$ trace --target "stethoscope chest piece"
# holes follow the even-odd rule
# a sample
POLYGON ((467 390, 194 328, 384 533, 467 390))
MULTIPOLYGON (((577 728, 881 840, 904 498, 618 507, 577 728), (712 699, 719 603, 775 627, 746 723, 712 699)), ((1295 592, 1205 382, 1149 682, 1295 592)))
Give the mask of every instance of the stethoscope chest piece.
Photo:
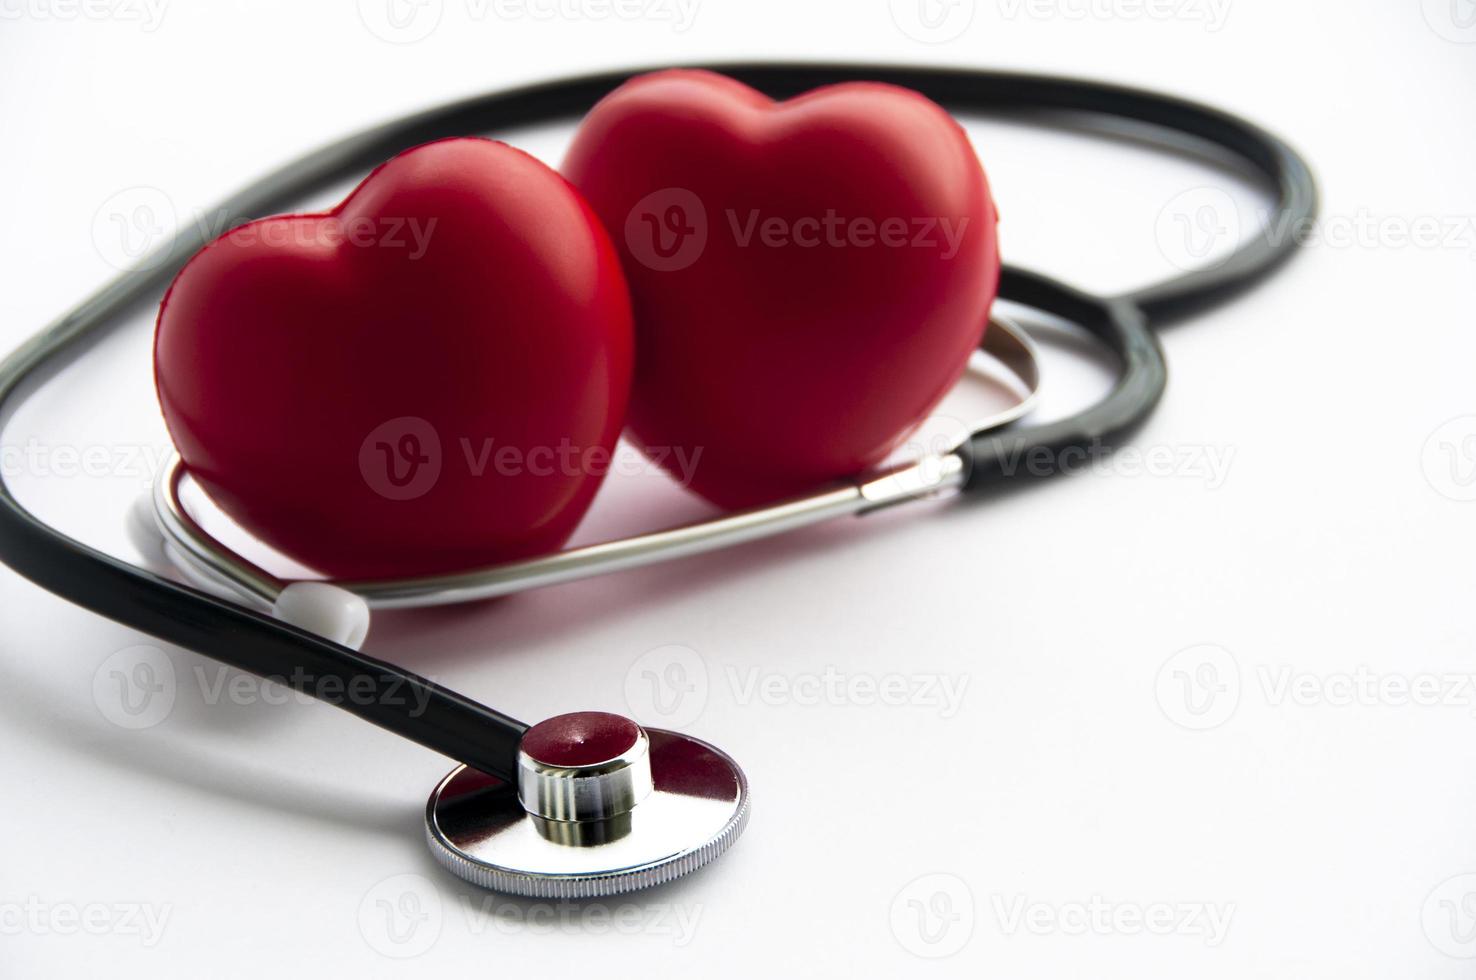
POLYGON ((599 712, 582 712, 554 717, 527 730, 520 745, 517 784, 464 766, 452 771, 431 794, 426 813, 428 843, 437 860, 453 874, 482 887, 528 897, 574 899, 610 896, 664 883, 702 867, 724 853, 743 831, 750 810, 747 780, 732 758, 703 741, 670 731, 643 728, 621 716, 599 712))

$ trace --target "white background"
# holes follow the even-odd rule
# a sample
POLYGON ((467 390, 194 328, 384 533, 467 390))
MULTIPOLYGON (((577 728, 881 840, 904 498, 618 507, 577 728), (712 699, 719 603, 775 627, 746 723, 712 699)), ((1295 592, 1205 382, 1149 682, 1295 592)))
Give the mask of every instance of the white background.
MULTIPOLYGON (((1132 458, 981 505, 914 509, 674 566, 536 593, 480 608, 381 619, 367 648, 530 720, 585 706, 654 715, 644 672, 677 661, 704 684, 667 721, 726 747, 745 764, 756 791, 754 822, 731 856, 678 885, 600 906, 544 906, 483 895, 438 871, 419 840, 422 802, 448 761, 318 704, 271 704, 196 657, 96 619, 8 574, 0 576, 0 975, 389 976, 426 968, 477 975, 752 976, 1455 977, 1476 975, 1476 813, 1476 625, 1471 598, 1476 521, 1476 125, 1476 10, 1469 0, 957 1, 930 32, 910 0, 720 0, 635 4, 645 17, 600 19, 598 0, 510 6, 430 0, 399 34, 386 28, 386 0, 300 2, 0 0, 0 269, 0 343, 9 349, 111 276, 137 238, 199 214, 265 169, 384 117, 499 87, 597 68, 732 58, 870 59, 1052 71, 1140 84, 1218 103, 1289 137, 1312 161, 1326 199, 1314 241, 1286 273, 1236 304, 1164 333, 1172 380, 1162 407, 1133 445, 1173 453, 1168 470, 1132 458), (829 671, 844 682, 961 685, 959 703, 803 697, 829 671), (175 680, 174 697, 135 731, 111 684, 144 664, 175 680)), ((1173 272, 1185 249, 1254 233, 1262 198, 1211 169, 1134 147, 992 123, 969 124, 1002 208, 1005 257, 1098 289, 1123 289, 1173 272)), ((151 396, 146 311, 18 416, 4 434, 6 475, 47 519, 123 556, 122 515, 165 437, 151 396)), ((584 537, 672 520, 696 510, 652 476, 609 485, 584 537)), ((1101 369, 1053 348, 1046 410, 1058 414, 1101 391, 1101 369)), ((556 164, 566 131, 507 135, 556 164)))

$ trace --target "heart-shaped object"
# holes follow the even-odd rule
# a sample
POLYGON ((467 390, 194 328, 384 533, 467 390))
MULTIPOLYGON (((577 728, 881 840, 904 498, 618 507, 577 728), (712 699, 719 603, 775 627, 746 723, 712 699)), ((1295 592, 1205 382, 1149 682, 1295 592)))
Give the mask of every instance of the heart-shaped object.
POLYGON ((879 83, 850 83, 821 88, 781 103, 714 72, 677 70, 638 77, 604 98, 584 119, 562 168, 604 221, 622 255, 636 318, 637 357, 628 426, 639 446, 697 493, 723 506, 744 506, 786 495, 873 467, 896 449, 957 381, 982 337, 999 276, 995 210, 983 170, 963 129, 940 107, 915 92, 879 83))
POLYGON ((587 508, 606 470, 623 421, 630 383, 633 339, 628 294, 616 253, 590 207, 562 177, 527 154, 490 140, 461 137, 409 149, 378 168, 330 212, 271 217, 234 228, 205 247, 180 271, 160 307, 155 343, 156 382, 166 424, 189 472, 226 513, 271 546, 336 579, 440 573, 554 550, 563 544, 587 508))

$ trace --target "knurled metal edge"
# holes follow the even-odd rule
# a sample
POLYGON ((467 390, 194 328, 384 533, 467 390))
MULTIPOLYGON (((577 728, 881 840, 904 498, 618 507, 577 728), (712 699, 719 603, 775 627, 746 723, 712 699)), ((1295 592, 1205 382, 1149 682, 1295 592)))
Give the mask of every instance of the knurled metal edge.
POLYGON ((457 877, 489 890, 530 898, 569 900, 609 897, 646 889, 677 879, 710 863, 723 854, 745 830, 750 812, 751 799, 745 774, 734 765, 740 791, 737 808, 719 833, 700 846, 644 866, 586 875, 581 874, 537 876, 469 860, 436 833, 434 809, 440 785, 428 801, 426 815, 426 839, 433 856, 442 867, 457 877))

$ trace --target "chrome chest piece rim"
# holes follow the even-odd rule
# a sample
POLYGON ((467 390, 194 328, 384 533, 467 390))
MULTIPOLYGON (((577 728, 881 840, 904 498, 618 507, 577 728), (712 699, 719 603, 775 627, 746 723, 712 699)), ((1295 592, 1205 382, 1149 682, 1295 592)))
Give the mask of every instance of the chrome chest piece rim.
POLYGON ((562 900, 612 896, 663 884, 710 864, 734 843, 746 826, 751 804, 746 777, 731 757, 702 740, 662 729, 643 729, 626 719, 596 711, 558 716, 531 728, 524 736, 516 784, 463 766, 452 771, 432 792, 426 808, 426 838, 436 860, 452 874, 481 887, 521 896, 562 900))

